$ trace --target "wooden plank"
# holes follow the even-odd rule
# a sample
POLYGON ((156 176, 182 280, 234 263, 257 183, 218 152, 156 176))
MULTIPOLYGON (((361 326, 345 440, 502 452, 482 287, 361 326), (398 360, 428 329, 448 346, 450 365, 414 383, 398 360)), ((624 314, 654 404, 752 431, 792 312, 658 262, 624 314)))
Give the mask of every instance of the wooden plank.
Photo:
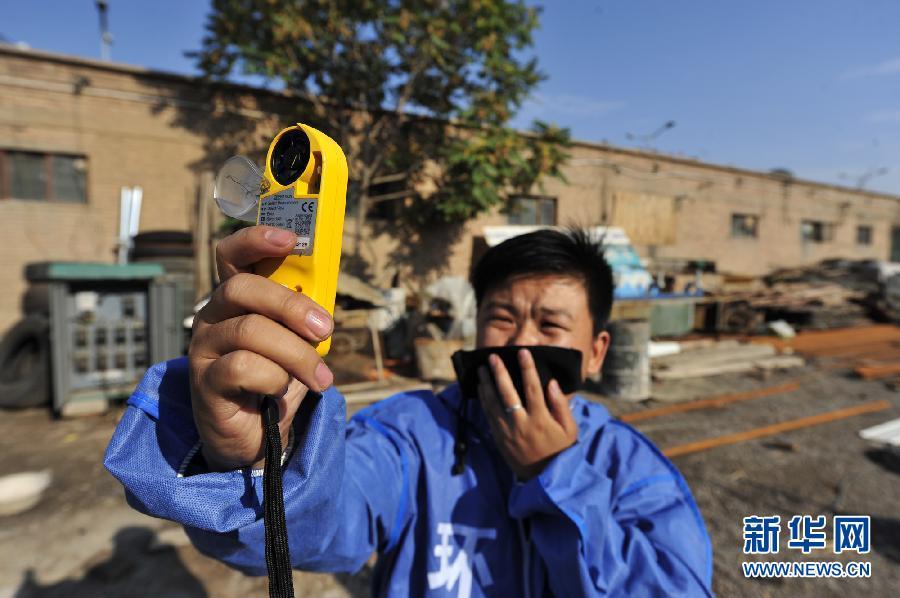
POLYGON ((805 361, 801 356, 783 355, 725 362, 726 363, 698 364, 691 366, 683 366, 665 370, 653 371, 653 378, 657 380, 674 380, 713 376, 718 375, 751 372, 757 370, 771 371, 781 369, 790 369, 805 366, 805 361))
POLYGON ((860 431, 859 436, 864 439, 875 443, 896 446, 900 446, 900 419, 894 419, 860 431))
POLYGON ((756 369, 753 361, 734 361, 736 362, 725 363, 706 366, 684 367, 679 367, 670 369, 654 371, 652 374, 653 379, 661 381, 668 380, 679 380, 693 378, 707 377, 726 374, 735 374, 752 372, 756 369))
POLYGON ((834 347, 825 347, 812 351, 802 351, 803 353, 812 355, 818 357, 838 357, 863 358, 874 355, 898 354, 897 340, 872 342, 864 344, 854 344, 846 346, 834 347))
POLYGON ((876 343, 900 341, 900 327, 890 324, 877 325, 821 331, 805 331, 799 334, 795 338, 786 340, 771 338, 759 337, 748 339, 752 342, 772 345, 779 350, 792 349, 797 352, 813 355, 824 355, 835 351, 839 352, 855 349, 865 349, 876 343))
POLYGON ((854 370, 857 375, 867 380, 876 380, 900 375, 900 363, 889 363, 880 365, 864 366, 858 367, 854 370))
POLYGON ((800 384, 794 381, 783 384, 743 392, 727 394, 709 398, 671 405, 625 414, 617 418, 625 422, 635 422, 673 414, 703 409, 723 407, 732 403, 792 392, 800 388, 800 384))
POLYGON ((691 368, 701 366, 710 366, 738 362, 746 362, 773 356, 777 353, 774 348, 766 345, 750 344, 745 344, 734 346, 715 346, 694 351, 689 351, 658 358, 653 361, 654 369, 668 369, 691 368))
POLYGON ((677 222, 673 197, 661 196, 639 193, 616 191, 612 196, 611 224, 622 228, 626 231, 631 242, 635 245, 670 245, 675 243, 676 239, 677 222))
POLYGON ((885 400, 869 402, 856 406, 818 414, 811 416, 764 426, 736 433, 711 438, 668 448, 663 450, 663 454, 670 458, 698 452, 722 446, 733 444, 795 430, 836 421, 864 414, 882 411, 891 408, 892 404, 885 400))

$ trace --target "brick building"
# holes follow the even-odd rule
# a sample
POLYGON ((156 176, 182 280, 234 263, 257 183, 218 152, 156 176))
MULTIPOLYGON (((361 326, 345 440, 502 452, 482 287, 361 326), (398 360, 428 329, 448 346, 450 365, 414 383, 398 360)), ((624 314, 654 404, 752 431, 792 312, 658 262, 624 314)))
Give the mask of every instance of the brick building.
MULTIPOLYGON (((144 191, 140 230, 197 230, 202 207, 210 215, 211 174, 231 152, 257 157, 274 131, 301 118, 290 95, 235 85, 205 85, 194 79, 140 68, 0 45, 0 285, 0 332, 19 318, 26 262, 49 260, 114 261, 118 233, 120 188, 139 185, 144 191)), ((699 260, 715 263, 717 271, 757 275, 778 267, 804 265, 829 257, 900 259, 900 197, 796 179, 785 173, 766 173, 598 144, 576 143, 565 171, 568 183, 550 180, 532 196, 520 198, 517 214, 487 214, 450 233, 435 231, 416 243, 433 247, 415 250, 401 262, 394 251, 404 243, 391 235, 389 202, 373 209, 360 252, 375 283, 387 284, 398 270, 407 284, 440 274, 467 275, 473 255, 483 246, 482 226, 514 222, 526 224, 606 223, 624 228, 643 257, 663 265, 699 260)), ((345 242, 355 235, 353 218, 346 219, 345 242)))

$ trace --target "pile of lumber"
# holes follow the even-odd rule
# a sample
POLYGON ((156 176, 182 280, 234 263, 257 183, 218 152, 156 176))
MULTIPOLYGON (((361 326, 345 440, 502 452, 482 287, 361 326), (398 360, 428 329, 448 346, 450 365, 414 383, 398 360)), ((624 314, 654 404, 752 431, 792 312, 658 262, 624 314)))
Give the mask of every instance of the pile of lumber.
POLYGON ((651 360, 651 375, 657 380, 672 380, 712 376, 716 375, 787 369, 804 366, 804 358, 794 355, 781 355, 772 345, 743 343, 733 340, 718 341, 703 340, 679 342, 681 349, 680 353, 664 355, 651 360))
POLYGON ((810 331, 802 333, 792 339, 754 339, 754 343, 769 345, 777 350, 792 351, 815 359, 825 368, 850 370, 860 377, 869 380, 884 380, 891 386, 900 385, 900 326, 881 324, 854 328, 823 331, 810 331))
POLYGON ((764 312, 766 321, 784 320, 799 329, 828 329, 853 326, 869 323, 869 310, 865 304, 866 293, 832 283, 799 283, 778 283, 748 295, 744 298, 754 309, 764 312))
POLYGON ((716 296, 715 300, 721 304, 732 305, 742 305, 760 315, 756 323, 783 320, 796 329, 830 329, 856 326, 870 323, 876 304, 883 293, 877 264, 870 261, 856 261, 835 259, 825 261, 813 266, 778 270, 761 280, 762 284, 726 291, 716 296))
POLYGON ((785 268, 774 271, 763 279, 769 286, 780 283, 798 283, 814 285, 821 284, 835 284, 853 290, 865 293, 878 291, 878 280, 879 276, 878 263, 868 260, 829 259, 814 265, 794 268, 785 268))

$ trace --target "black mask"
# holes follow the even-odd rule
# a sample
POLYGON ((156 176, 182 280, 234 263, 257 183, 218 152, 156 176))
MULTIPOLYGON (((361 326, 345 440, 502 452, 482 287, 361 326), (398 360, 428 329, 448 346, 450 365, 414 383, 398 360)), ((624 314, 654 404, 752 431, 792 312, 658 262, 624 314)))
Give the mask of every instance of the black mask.
POLYGON ((478 368, 484 365, 490 373, 489 355, 496 354, 500 357, 508 371, 521 400, 525 402, 525 395, 518 355, 520 349, 527 349, 532 353, 541 382, 542 388, 546 389, 551 379, 556 379, 564 394, 572 393, 581 386, 582 353, 574 349, 540 345, 542 346, 512 346, 490 347, 469 351, 458 351, 453 354, 452 359, 463 398, 477 398, 478 368))

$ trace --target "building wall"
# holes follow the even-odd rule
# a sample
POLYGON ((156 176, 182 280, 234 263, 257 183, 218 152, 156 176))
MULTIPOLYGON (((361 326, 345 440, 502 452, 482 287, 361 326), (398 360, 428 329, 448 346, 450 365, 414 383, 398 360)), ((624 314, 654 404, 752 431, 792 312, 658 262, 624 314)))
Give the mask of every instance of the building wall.
MULTIPOLYGON (((38 52, 0 47, 0 148, 73 153, 87 157, 87 204, 78 204, 0 199, 0 287, 0 332, 18 319, 24 286, 23 269, 28 262, 51 260, 114 261, 121 186, 143 187, 141 230, 194 229, 198 205, 210 201, 200 183, 229 155, 242 152, 259 159, 274 131, 298 118, 296 102, 281 94, 235 86, 218 86, 217 96, 196 80, 128 67, 38 52)), ((565 171, 567 183, 550 180, 534 192, 558 198, 558 223, 623 225, 642 255, 660 260, 713 260, 720 271, 760 275, 776 267, 813 263, 827 257, 888 259, 892 226, 900 221, 898 197, 802 181, 789 182, 761 173, 599 145, 577 143, 565 171), (834 240, 820 245, 801 242, 800 221, 808 218, 834 224, 834 240), (731 213, 757 214, 760 218, 758 239, 731 239, 731 213), (855 243, 857 223, 874 226, 873 245, 863 248, 855 243)), ((507 222, 505 214, 492 213, 467 222, 457 231, 432 230, 415 239, 399 239, 388 223, 380 223, 381 235, 366 230, 360 252, 372 281, 386 286, 398 270, 410 288, 443 274, 467 275, 474 256, 484 249, 482 227, 507 222), (396 248, 413 248, 402 262, 395 257, 396 248)), ((356 221, 349 217, 345 225, 345 264, 351 265, 356 221)))
POLYGON ((140 230, 192 230, 196 223, 198 202, 212 199, 200 196, 201 181, 223 157, 235 153, 258 153, 273 129, 291 119, 291 99, 265 94, 259 99, 236 88, 234 104, 224 107, 210 104, 210 93, 192 80, 125 67, 43 53, 0 48, 0 149, 56 152, 83 155, 87 160, 87 203, 80 204, 0 198, 0 240, 0 285, 6 292, 0 295, 0 333, 19 318, 21 297, 26 287, 22 269, 29 262, 59 260, 114 262, 117 241, 121 187, 140 186, 143 190, 140 230))
MULTIPOLYGON (((661 258, 714 261, 720 271, 744 274, 763 274, 774 268, 808 264, 832 257, 888 259, 890 252, 890 232, 892 224, 900 221, 900 205, 896 197, 801 181, 787 181, 766 174, 711 166, 697 162, 611 149, 578 148, 575 156, 586 154, 582 164, 573 164, 566 172, 583 169, 587 187, 606 185, 608 192, 600 199, 613 225, 624 225, 645 256, 661 258), (803 220, 821 221, 834 226, 834 239, 823 243, 808 243, 801 239, 800 227, 803 220), (759 216, 758 239, 732 238, 731 233, 731 214, 750 214, 759 216), (856 226, 873 225, 873 240, 870 246, 856 245, 856 226), (641 222, 657 220, 656 226, 650 226, 651 235, 637 235, 641 222), (621 208, 631 202, 633 210, 621 208)), ((557 187, 561 201, 573 201, 564 187, 557 187)))
MULTIPOLYGON (((889 260, 892 227, 900 225, 900 202, 897 197, 799 180, 788 181, 763 173, 722 167, 672 157, 588 144, 575 144, 569 164, 563 169, 567 182, 549 179, 534 193, 558 198, 557 224, 608 225, 624 227, 638 252, 650 262, 674 264, 701 260, 715 263, 718 272, 742 275, 763 275, 777 268, 811 265, 828 258, 889 260), (801 223, 805 220, 820 221, 833 227, 833 239, 822 243, 804 242, 801 237, 801 223), (732 237, 732 214, 758 215, 758 237, 753 239, 732 237), (873 230, 871 246, 856 244, 857 225, 869 225, 873 230)), ((505 215, 494 213, 467 223, 459 239, 452 243, 445 269, 429 273, 431 278, 441 274, 467 275, 484 226, 508 223, 505 215)), ((382 235, 365 256, 375 264, 384 285, 395 269, 386 257, 398 240, 382 235)))

